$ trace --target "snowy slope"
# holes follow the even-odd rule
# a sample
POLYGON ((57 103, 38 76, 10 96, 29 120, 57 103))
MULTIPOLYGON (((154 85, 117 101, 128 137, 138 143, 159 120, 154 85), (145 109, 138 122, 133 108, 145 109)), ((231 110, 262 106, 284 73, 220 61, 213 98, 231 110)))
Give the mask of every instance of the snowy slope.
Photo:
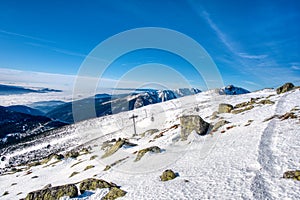
MULTIPOLYGON (((3 173, 0 177, 0 191, 8 191, 9 194, 0 197, 0 199, 13 199, 24 198, 28 192, 40 189, 50 183, 54 186, 69 183, 75 183, 84 179, 94 177, 103 179, 121 186, 128 193, 122 199, 288 199, 297 199, 300 194, 299 186, 300 182, 280 178, 285 171, 299 169, 300 163, 297 155, 300 151, 299 130, 300 116, 299 107, 300 89, 277 95, 274 90, 264 90, 236 96, 223 96, 211 91, 206 92, 140 108, 135 110, 95 119, 84 121, 59 130, 42 138, 37 138, 32 142, 2 150, 1 155, 7 158, 0 163, 3 173), (79 156, 76 160, 69 158, 51 165, 52 160, 48 163, 8 175, 3 169, 5 165, 9 165, 9 161, 17 163, 22 160, 22 156, 39 155, 38 152, 65 152, 76 147, 80 148, 87 145, 92 148, 91 153, 79 156), (213 124, 222 118, 230 122, 215 133, 204 136, 198 136, 195 132, 185 141, 178 140, 180 135, 180 126, 174 129, 174 125, 179 124, 179 116, 192 114, 200 115, 204 120, 213 124), (254 108, 237 114, 227 113, 219 114, 219 118, 211 120, 212 113, 218 110, 219 103, 229 103, 233 105, 248 101, 252 98, 259 98, 257 102, 268 98, 276 104, 254 104, 254 108), (123 147, 114 154, 106 158, 100 158, 105 152, 100 148, 104 141, 127 137, 131 142, 139 145, 132 147, 123 147), (148 153, 138 162, 134 161, 136 157, 134 152, 152 146, 159 146, 163 151, 157 154, 148 153), (159 177, 165 169, 171 169, 180 175, 173 180, 161 183, 159 177), (265 120, 275 115, 280 116, 292 110, 299 118, 282 120, 275 117, 267 121, 265 120), (134 114, 137 115, 137 132, 139 136, 133 136, 132 120, 128 118, 134 114), (126 159, 117 164, 107 171, 103 171, 104 167, 126 157, 126 159), (151 129, 160 129, 156 134, 143 136, 140 134, 151 129), (94 165, 94 168, 84 171, 87 165, 94 165), (70 178, 70 174, 75 171, 80 173, 70 178), (163 133, 161 137, 154 139, 159 133, 163 133), (98 155, 94 160, 89 159, 94 155, 98 155)), ((106 189, 98 189, 89 193, 85 193, 76 199, 100 199, 109 191, 106 189)))

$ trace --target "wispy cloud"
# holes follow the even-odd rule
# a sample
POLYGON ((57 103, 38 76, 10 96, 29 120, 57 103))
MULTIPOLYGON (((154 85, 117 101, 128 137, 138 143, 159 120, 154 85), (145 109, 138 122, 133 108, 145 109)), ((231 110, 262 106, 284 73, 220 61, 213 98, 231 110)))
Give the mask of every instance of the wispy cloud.
POLYGON ((51 43, 55 43, 55 42, 48 40, 33 36, 22 34, 14 32, 7 31, 2 29, 0 29, 0 33, 13 36, 21 37, 33 40, 44 42, 51 43))
POLYGON ((252 55, 245 53, 238 53, 238 56, 242 57, 240 58, 253 59, 264 59, 265 58, 269 56, 265 54, 259 55, 252 55))
POLYGON ((232 43, 228 38, 219 28, 213 21, 210 17, 209 13, 207 11, 203 11, 202 14, 202 15, 211 28, 213 30, 214 30, 218 37, 221 41, 232 53, 236 54, 236 52, 235 48, 234 48, 232 43))
POLYGON ((250 81, 244 80, 243 82, 250 85, 257 86, 261 86, 261 85, 256 83, 252 81, 250 81))
POLYGON ((294 65, 293 66, 292 64, 291 69, 296 70, 300 70, 300 66, 294 65))
POLYGON ((37 43, 27 42, 24 44, 26 44, 37 47, 48 49, 52 51, 53 51, 67 55, 75 56, 80 57, 86 58, 84 57, 88 56, 85 54, 83 54, 67 50, 58 48, 48 45, 41 44, 37 43))
POLYGON ((291 66, 290 69, 298 71, 299 69, 300 71, 300 63, 298 62, 291 62, 290 65, 291 66))
MULTIPOLYGON (((71 56, 82 57, 80 58, 85 58, 89 55, 88 54, 84 54, 68 50, 59 48, 53 46, 47 45, 36 43, 30 42, 26 42, 25 44, 46 49, 59 53, 71 56)), ((106 62, 108 61, 99 57, 97 57, 89 56, 89 59, 100 60, 106 62)))

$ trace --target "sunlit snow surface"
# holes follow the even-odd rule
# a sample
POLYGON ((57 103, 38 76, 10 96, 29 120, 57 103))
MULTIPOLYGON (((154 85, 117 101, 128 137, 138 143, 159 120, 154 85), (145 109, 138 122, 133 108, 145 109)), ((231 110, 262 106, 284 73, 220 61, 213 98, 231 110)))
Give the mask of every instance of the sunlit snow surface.
MULTIPOLYGON (((286 170, 300 169, 299 154, 300 150, 299 129, 299 119, 292 119, 282 120, 276 118, 269 121, 262 122, 267 118, 277 114, 281 115, 300 105, 300 89, 276 96, 274 90, 264 90, 243 95, 231 96, 220 95, 213 91, 206 92, 140 108, 136 110, 81 122, 69 127, 66 134, 61 137, 50 138, 21 150, 13 151, 6 154, 7 158, 49 145, 59 147, 66 146, 66 150, 83 144, 92 147, 92 153, 78 157, 77 159, 67 159, 47 167, 43 165, 31 168, 32 174, 25 175, 26 171, 8 175, 0 176, 0 192, 9 191, 8 195, 0 197, 0 199, 17 199, 24 198, 28 192, 40 189, 50 183, 54 186, 69 183, 75 183, 84 179, 94 177, 115 183, 128 193, 122 199, 249 199, 297 199, 300 195, 299 182, 280 178, 286 170), (272 105, 257 105, 251 110, 238 114, 222 114, 218 115, 231 123, 221 128, 213 134, 202 136, 193 133, 187 141, 178 141, 180 133, 180 128, 170 130, 164 133, 162 137, 150 142, 156 134, 172 126, 179 123, 179 117, 183 115, 197 114, 210 123, 215 123, 220 119, 210 120, 211 114, 218 109, 219 103, 229 103, 233 105, 244 102, 256 97, 266 97, 273 94, 269 99, 276 103, 272 105), (104 152, 101 148, 102 142, 115 138, 124 138, 131 138, 130 141, 139 145, 134 147, 121 149, 111 156, 104 159, 100 159, 104 152), (132 122, 129 118, 133 114, 138 115, 137 122, 137 133, 142 133, 147 130, 156 128, 161 131, 151 136, 132 138, 133 132, 132 122), (158 154, 146 154, 139 162, 134 162, 136 156, 133 152, 151 146, 159 146, 163 151, 158 154), (165 169, 171 169, 180 175, 173 180, 161 183, 159 177, 165 169), (128 158, 108 171, 103 171, 106 165, 128 156, 128 158), (95 168, 83 171, 87 165, 95 165, 95 168), (68 178, 73 171, 81 172, 71 178, 68 178), (90 160, 91 155, 99 155, 96 159, 90 160), (254 120, 249 126, 245 126, 249 120, 254 120), (237 126, 228 130, 226 128, 233 125, 237 126), (71 166, 79 161, 84 161, 71 167, 71 166), (33 175, 39 178, 32 179, 33 175), (225 134, 220 132, 225 130, 225 134)), ((97 189, 96 191, 86 192, 76 199, 100 199, 109 191, 106 189, 97 189)), ((300 115, 299 110, 295 114, 300 115)), ((65 196, 63 200, 69 200, 65 196)))

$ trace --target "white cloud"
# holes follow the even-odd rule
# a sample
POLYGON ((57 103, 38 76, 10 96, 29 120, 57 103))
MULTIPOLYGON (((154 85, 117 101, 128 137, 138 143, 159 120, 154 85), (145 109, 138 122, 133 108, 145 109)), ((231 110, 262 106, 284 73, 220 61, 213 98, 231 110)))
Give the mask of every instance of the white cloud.
POLYGON ((293 66, 292 64, 291 69, 296 70, 300 70, 300 66, 294 65, 293 66))
POLYGON ((241 58, 254 59, 263 59, 267 57, 268 55, 263 54, 261 55, 252 55, 245 53, 238 53, 238 54, 241 58))

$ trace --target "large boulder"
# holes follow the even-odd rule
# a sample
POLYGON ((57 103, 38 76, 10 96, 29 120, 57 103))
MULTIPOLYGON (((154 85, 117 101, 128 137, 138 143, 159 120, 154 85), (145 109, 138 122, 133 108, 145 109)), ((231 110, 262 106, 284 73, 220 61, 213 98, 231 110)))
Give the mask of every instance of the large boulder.
POLYGON ((39 190, 32 192, 28 193, 25 199, 26 200, 56 200, 64 196, 68 196, 72 198, 78 196, 78 190, 75 184, 69 184, 60 186, 45 188, 46 189, 39 190))
POLYGON ((231 111, 231 109, 232 111, 234 107, 232 105, 223 103, 221 104, 219 104, 218 112, 221 113, 230 113, 231 111))
POLYGON ((87 178, 89 179, 86 179, 80 182, 79 189, 81 193, 82 193, 87 190, 96 190, 98 188, 108 188, 117 187, 117 185, 113 183, 110 183, 104 180, 92 178, 87 178))
POLYGON ((207 134, 208 129, 210 125, 210 124, 204 121, 200 116, 196 115, 191 115, 187 116, 184 116, 180 117, 181 134, 181 138, 182 140, 186 140, 192 131, 196 131, 199 135, 203 135, 207 134))
POLYGON ((168 169, 167 171, 166 169, 160 177, 161 181, 168 181, 173 179, 176 178, 176 175, 172 170, 168 169))
POLYGON ((121 197, 125 196, 127 192, 117 187, 112 187, 109 191, 101 200, 113 200, 118 198, 121 197))
POLYGON ((287 92, 293 89, 294 89, 295 86, 291 83, 286 83, 280 87, 276 89, 277 94, 279 94, 287 92))

